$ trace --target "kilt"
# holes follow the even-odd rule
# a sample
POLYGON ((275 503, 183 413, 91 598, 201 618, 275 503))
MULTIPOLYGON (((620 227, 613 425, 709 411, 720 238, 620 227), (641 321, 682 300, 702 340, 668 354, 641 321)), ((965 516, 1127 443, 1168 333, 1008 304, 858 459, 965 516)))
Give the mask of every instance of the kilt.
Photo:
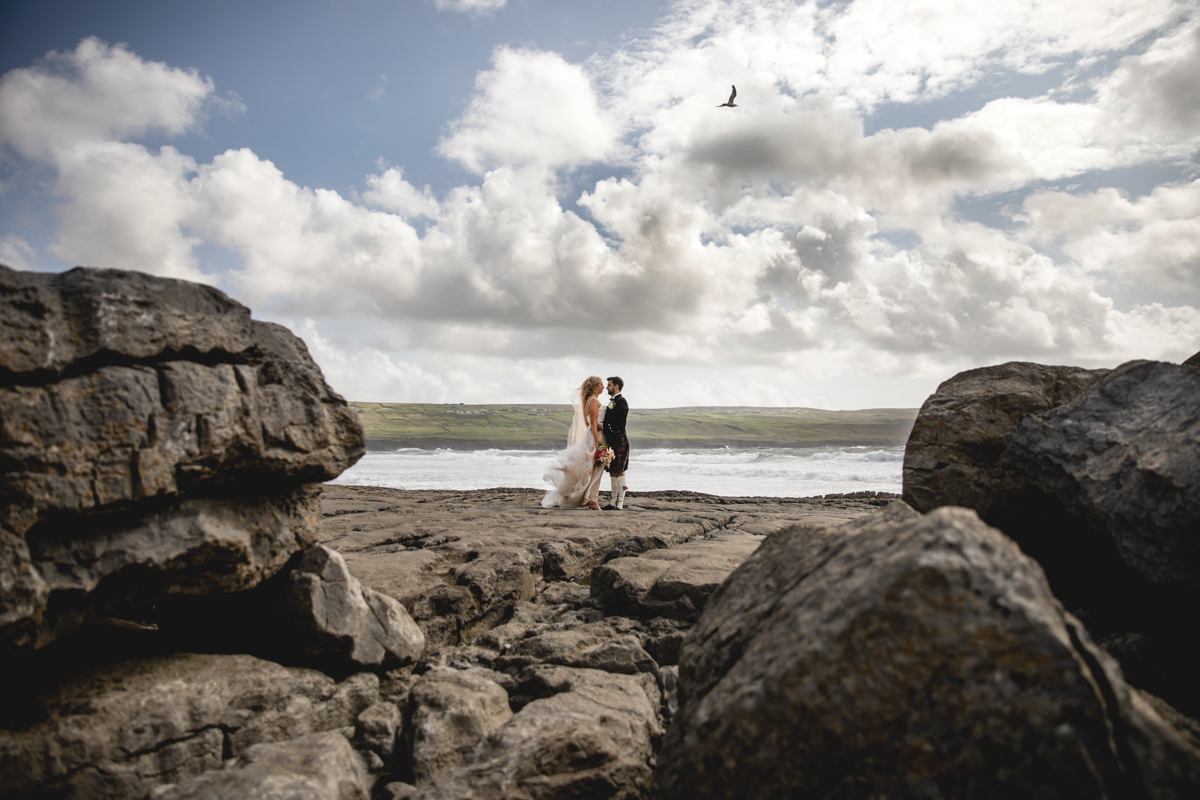
POLYGON ((612 460, 605 469, 608 472, 624 473, 628 469, 629 457, 629 442, 627 436, 623 434, 615 434, 613 438, 617 440, 607 442, 612 448, 614 452, 614 456, 612 460))

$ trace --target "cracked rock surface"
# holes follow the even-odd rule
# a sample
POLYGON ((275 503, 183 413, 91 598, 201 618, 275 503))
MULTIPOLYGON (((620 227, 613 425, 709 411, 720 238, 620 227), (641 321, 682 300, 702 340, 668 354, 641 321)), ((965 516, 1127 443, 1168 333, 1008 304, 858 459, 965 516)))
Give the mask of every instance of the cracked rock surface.
POLYGON ((805 500, 722 498, 678 492, 641 494, 627 502, 628 511, 608 514, 541 509, 539 491, 508 489, 468 492, 402 491, 364 487, 326 486, 321 541, 342 554, 350 571, 367 585, 403 600, 426 633, 427 654, 414 670, 405 736, 397 757, 399 780, 386 781, 385 797, 648 798, 652 793, 653 759, 674 702, 675 668, 683 635, 716 586, 759 546, 765 535, 801 521, 834 524, 877 511, 886 500, 873 496, 805 500), (606 591, 600 575, 633 573, 643 563, 654 576, 640 591, 606 591))
POLYGON ((0 647, 39 648, 86 620, 112 613, 138 614, 147 594, 243 591, 278 571, 290 556, 316 540, 316 494, 305 486, 334 478, 364 452, 361 426, 347 403, 327 386, 301 341, 281 326, 250 320, 250 311, 211 287, 124 271, 79 268, 60 274, 19 272, 0 265, 0 458, 6 467, 0 477, 0 647))
POLYGON ((661 737, 659 690, 653 678, 647 675, 618 675, 595 670, 540 665, 522 671, 514 690, 527 698, 519 710, 503 723, 486 734, 465 754, 461 763, 427 786, 417 785, 421 799, 473 797, 482 800, 509 798, 544 799, 574 797, 640 798, 649 796, 653 779, 651 760, 657 739, 661 737))
POLYGON ((435 667, 421 676, 414 685, 410 694, 412 771, 415 784, 423 786, 436 782, 457 767, 482 739, 508 721, 513 715, 508 694, 488 670, 435 667))
MULTIPOLYGON (((523 489, 498 489, 473 492, 403 491, 382 488, 329 485, 322 496, 321 543, 341 553, 351 572, 365 585, 400 601, 424 632, 429 649, 465 643, 505 621, 517 603, 530 600, 555 583, 588 583, 597 568, 617 558, 671 552, 670 548, 715 537, 730 541, 725 575, 758 544, 763 535, 801 521, 835 524, 874 510, 888 501, 871 496, 858 498, 723 498, 680 491, 632 494, 625 512, 543 509, 537 504, 543 492, 523 489)), ((685 580, 694 581, 693 606, 712 590, 714 574, 697 571, 685 580)), ((672 592, 679 588, 664 580, 662 590, 672 592)))
POLYGON ((241 800, 248 797, 258 800, 367 800, 370 796, 367 775, 360 756, 340 733, 315 733, 284 742, 263 743, 250 746, 243 755, 223 769, 206 772, 178 785, 167 785, 151 793, 152 800, 241 800))
POLYGON ((359 714, 379 698, 379 677, 361 672, 340 683, 314 670, 291 668, 245 655, 179 654, 120 662, 64 675, 33 691, 32 708, 26 710, 26 723, 0 727, 0 767, 6 796, 142 797, 155 786, 172 783, 221 767, 225 759, 242 757, 253 744, 290 740, 311 733, 353 727, 359 714))

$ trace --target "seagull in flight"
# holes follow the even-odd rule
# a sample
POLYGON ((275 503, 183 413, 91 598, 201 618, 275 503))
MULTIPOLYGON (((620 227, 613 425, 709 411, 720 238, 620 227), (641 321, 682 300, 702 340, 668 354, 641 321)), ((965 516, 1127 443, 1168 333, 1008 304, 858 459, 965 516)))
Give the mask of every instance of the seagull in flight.
POLYGON ((732 91, 728 101, 716 107, 738 107, 734 101, 737 95, 736 86, 731 86, 732 91))

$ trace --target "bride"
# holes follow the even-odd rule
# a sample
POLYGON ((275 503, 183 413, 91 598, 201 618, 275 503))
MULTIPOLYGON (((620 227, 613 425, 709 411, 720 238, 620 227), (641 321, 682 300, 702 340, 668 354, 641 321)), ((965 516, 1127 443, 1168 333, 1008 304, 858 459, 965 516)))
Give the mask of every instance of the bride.
POLYGON ((573 419, 568 435, 567 448, 559 452, 542 477, 552 486, 541 501, 541 506, 569 508, 584 506, 594 510, 601 510, 598 501, 600 479, 605 471, 603 465, 593 460, 597 445, 604 443, 601 425, 606 409, 598 399, 604 384, 599 376, 590 376, 572 396, 573 419))

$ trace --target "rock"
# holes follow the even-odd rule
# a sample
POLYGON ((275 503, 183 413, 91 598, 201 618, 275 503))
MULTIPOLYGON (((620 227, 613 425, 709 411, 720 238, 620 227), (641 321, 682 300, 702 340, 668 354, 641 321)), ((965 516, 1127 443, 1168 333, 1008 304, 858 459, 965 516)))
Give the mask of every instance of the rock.
POLYGON ((479 667, 494 671, 495 678, 508 689, 513 676, 532 666, 555 665, 599 670, 618 674, 657 673, 662 663, 676 663, 678 646, 689 623, 665 618, 642 620, 604 615, 602 611, 589 607, 553 606, 525 601, 514 606, 512 620, 480 635, 469 645, 440 649, 426 659, 425 664, 457 668, 479 667))
POLYGON ((5 586, 2 607, 10 642, 17 645, 42 646, 84 622, 110 614, 125 614, 144 619, 152 605, 173 596, 222 593, 246 590, 282 569, 296 550, 314 543, 320 490, 310 486, 299 486, 264 498, 212 498, 180 500, 133 514, 95 518, 85 527, 69 516, 44 524, 28 543, 6 535, 4 541, 14 541, 14 558, 8 564, 29 558, 17 568, 27 583, 5 586))
POLYGON ((1162 696, 1190 715, 1200 714, 1200 689, 1193 677, 1199 665, 1192 642, 1180 637, 1175 620, 1200 613, 1200 371, 1190 367, 1159 362, 1135 362, 1121 366, 1071 403, 1021 421, 1005 438, 1008 460, 1029 482, 1021 501, 1004 510, 995 521, 1044 566, 1057 595, 1083 618, 1090 631, 1110 645, 1131 681, 1162 696))
POLYGON ((697 618, 710 596, 727 576, 759 546, 762 537, 747 534, 725 534, 709 539, 689 542, 674 548, 649 550, 636 557, 617 558, 598 568, 593 573, 591 585, 592 597, 609 613, 643 617, 663 616, 687 619, 697 618))
POLYGON ((380 800, 417 800, 420 795, 419 789, 411 784, 400 781, 396 781, 385 784, 382 788, 380 794, 380 800))
POLYGON ((650 762, 656 741, 662 732, 658 722, 658 691, 652 675, 631 676, 562 667, 533 667, 522 674, 521 692, 533 698, 503 725, 486 736, 467 754, 463 763, 417 795, 424 800, 439 798, 524 798, 530 800, 558 798, 649 798, 653 783, 650 762))
POLYGON ((358 749, 376 754, 384 766, 390 763, 395 752, 397 739, 402 729, 402 713, 395 703, 381 701, 370 706, 359 715, 357 720, 354 740, 358 749))
POLYGON ((285 742, 254 744, 230 767, 206 772, 184 783, 157 790, 150 795, 153 800, 242 800, 246 798, 265 800, 365 800, 370 797, 361 760, 344 737, 337 733, 316 733, 285 742))
POLYGON ((664 721, 667 725, 678 714, 678 689, 679 669, 677 665, 662 667, 659 671, 657 677, 662 697, 662 712, 664 721))
POLYGON ((1012 364, 964 373, 943 384, 921 410, 905 455, 905 498, 921 511, 948 504, 974 508, 985 522, 1004 531, 1041 564, 1057 597, 1100 639, 1116 642, 1123 636, 1150 637, 1139 648, 1114 647, 1128 673, 1190 714, 1200 714, 1200 689, 1190 677, 1196 668, 1195 656, 1180 641, 1169 620, 1200 610, 1200 553, 1194 533, 1200 526, 1200 428, 1195 421, 1200 405, 1200 375, 1187 366, 1145 361, 1125 364, 1110 373, 1012 364), (1148 671, 1136 652, 1157 652, 1158 668, 1148 671))
POLYGON ((36 707, 21 721, 6 720, 0 731, 0 767, 6 795, 66 796, 96 798, 141 798, 156 785, 181 783, 192 776, 220 767, 225 759, 244 756, 253 744, 283 741, 353 725, 361 712, 378 700, 378 677, 364 672, 339 683, 314 670, 290 668, 244 655, 180 654, 95 667, 56 679, 34 693, 36 707))
POLYGON ((6 629, 15 631, 19 627, 32 628, 32 621, 46 607, 50 588, 38 570, 34 567, 27 543, 23 538, 0 529, 0 630, 6 629))
POLYGON ((1011 361, 1002 365, 965 371, 942 383, 921 407, 907 442, 903 467, 903 499, 918 511, 925 512, 946 504, 973 508, 986 520, 992 511, 1010 503, 1014 493, 1020 490, 1020 475, 1014 475, 1003 462, 1004 436, 1021 418, 1049 410, 1073 399, 1106 374, 1108 370, 1094 370, 1011 361))
POLYGON ((773 535, 721 587, 683 645, 679 678, 680 707, 660 757, 664 798, 821 797, 1193 797, 1200 778, 1200 754, 1122 679, 1112 660, 1092 644, 1085 630, 1054 599, 1040 569, 1013 542, 963 508, 940 508, 923 517, 901 504, 839 529, 800 528, 773 535))
POLYGON ((1184 361, 1182 365, 1189 366, 1200 366, 1200 351, 1184 361))
POLYGON ((1118 368, 1076 400, 1043 414, 1021 420, 1005 438, 1014 466, 1027 474, 1031 486, 1089 531, 1106 540, 1097 547, 1114 545, 1121 560, 1140 580, 1174 595, 1186 595, 1200 611, 1200 467, 1200 372, 1183 366, 1159 362, 1133 362, 1118 368))
POLYGON ((415 684, 410 694, 411 716, 412 768, 415 785, 422 786, 434 783, 458 766, 483 737, 500 727, 512 716, 507 692, 482 670, 456 670, 438 667, 423 675, 415 684))
POLYGON ((475 649, 492 648, 495 654, 489 665, 494 669, 515 674, 526 667, 542 664, 550 664, 592 669, 627 674, 658 671, 658 665, 642 646, 640 626, 635 621, 618 617, 593 620, 567 613, 556 620, 530 625, 522 625, 515 621, 483 634, 475 643, 475 649))
POLYGON ((129 366, 108 365, 54 382, 0 388, 0 451, 8 464, 0 485, 6 504, 0 523, 16 534, 32 538, 40 521, 58 516, 118 510, 145 499, 212 493, 214 487, 238 488, 319 482, 336 477, 363 454, 361 426, 344 400, 329 389, 299 340, 278 326, 255 322, 257 338, 244 358, 254 358, 251 363, 199 363, 175 360, 129 366))
POLYGON ((316 534, 315 495, 302 486, 334 478, 365 452, 361 427, 350 406, 327 386, 301 341, 281 326, 250 320, 249 310, 209 287, 128 272, 79 268, 62 274, 22 273, 0 266, 0 459, 6 464, 0 482, 0 647, 42 646, 80 621, 104 613, 140 614, 139 603, 157 591, 201 593, 239 591, 274 574, 294 552, 311 544, 316 534))
POLYGON ((562 605, 571 608, 579 608, 590 600, 590 586, 565 581, 547 582, 534 598, 533 603, 548 605, 562 605))
POLYGON ((253 327, 249 310, 212 287, 135 272, 107 269, 78 268, 62 273, 21 272, 0 265, 0 372, 6 382, 34 382, 56 377, 77 364, 90 364, 102 360, 127 363, 160 358, 165 354, 192 353, 206 357, 229 358, 243 353, 252 347, 253 327))
POLYGON ((334 655, 359 665, 391 667, 416 660, 424 650, 424 635, 398 601, 364 586, 350 574, 341 554, 319 545, 303 552, 288 575, 279 609, 281 621, 300 632, 298 640, 307 654, 317 656, 334 655))

